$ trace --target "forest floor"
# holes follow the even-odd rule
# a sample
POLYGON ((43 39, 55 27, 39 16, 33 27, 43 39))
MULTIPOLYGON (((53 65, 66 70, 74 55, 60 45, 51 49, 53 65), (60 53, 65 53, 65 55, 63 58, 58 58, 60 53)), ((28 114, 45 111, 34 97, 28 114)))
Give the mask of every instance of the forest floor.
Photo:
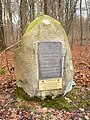
POLYGON ((1 65, 0 72, 0 120, 90 120, 90 47, 89 45, 87 50, 85 46, 73 46, 72 49, 72 56, 74 67, 74 81, 76 82, 76 86, 74 87, 72 91, 65 96, 59 96, 61 97, 54 99, 56 100, 47 100, 43 101, 37 100, 27 100, 27 101, 19 97, 15 96, 16 85, 16 81, 14 73, 14 53, 15 49, 11 49, 7 51, 7 54, 3 53, 0 57, 0 67, 1 65), (7 55, 7 60, 6 58, 7 55), (9 68, 9 72, 8 70, 9 68))

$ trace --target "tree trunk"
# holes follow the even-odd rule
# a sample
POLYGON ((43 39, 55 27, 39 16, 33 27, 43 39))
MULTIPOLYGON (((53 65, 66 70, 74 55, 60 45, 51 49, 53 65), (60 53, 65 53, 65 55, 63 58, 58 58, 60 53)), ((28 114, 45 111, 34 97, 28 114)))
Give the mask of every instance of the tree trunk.
POLYGON ((14 33, 13 28, 12 15, 11 2, 11 0, 6 0, 7 4, 6 5, 6 10, 7 24, 7 31, 8 35, 7 33, 8 36, 6 36, 7 38, 7 43, 5 43, 10 45, 14 43, 14 33))
POLYGON ((82 45, 82 36, 83 32, 82 27, 82 0, 80 0, 80 20, 81 32, 80 37, 81 35, 80 41, 80 45, 82 45))
POLYGON ((1 0, 0 1, 0 51, 4 49, 4 31, 3 27, 2 14, 2 5, 1 0))
POLYGON ((76 11, 76 5, 77 5, 78 0, 75 0, 75 2, 74 2, 71 10, 69 10, 69 8, 68 7, 70 7, 70 5, 68 4, 69 0, 66 0, 66 9, 65 9, 65 13, 66 15, 65 15, 65 26, 64 27, 67 35, 69 34, 70 26, 71 26, 73 20, 73 18, 76 11), (70 11, 70 12, 69 11, 70 11), (69 15, 68 15, 69 14, 69 15))
POLYGON ((22 36, 24 33, 26 28, 27 22, 27 11, 28 9, 27 0, 21 0, 20 5, 20 22, 21 26, 20 24, 22 36))
POLYGON ((58 18, 60 22, 61 14, 61 0, 59 0, 58 3, 58 18))
POLYGON ((33 17, 32 17, 34 21, 35 15, 35 10, 34 6, 35 2, 36 1, 32 0, 32 13, 33 17))
POLYGON ((87 13, 87 17, 86 26, 86 49, 88 46, 88 40, 89 28, 89 16, 87 4, 87 1, 85 0, 86 9, 87 13))
POLYGON ((47 0, 44 0, 44 14, 47 14, 47 0))

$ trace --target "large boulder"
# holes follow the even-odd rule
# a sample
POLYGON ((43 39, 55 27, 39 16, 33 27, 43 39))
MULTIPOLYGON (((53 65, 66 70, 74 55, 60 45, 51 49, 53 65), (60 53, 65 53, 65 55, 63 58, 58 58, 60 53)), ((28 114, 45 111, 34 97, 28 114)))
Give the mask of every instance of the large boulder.
MULTIPOLYGON (((31 97, 38 96, 44 97, 48 95, 55 97, 60 94, 65 94, 71 90, 72 89, 73 81, 73 66, 72 61, 71 52, 69 44, 68 39, 64 30, 60 22, 49 16, 45 15, 38 17, 35 20, 31 22, 27 28, 27 29, 21 40, 21 44, 19 48, 15 51, 15 58, 14 56, 15 63, 15 67, 16 83, 18 87, 22 87, 25 92, 31 97), (55 73, 56 76, 52 78, 46 78, 42 75, 46 75, 38 72, 40 72, 39 66, 40 67, 39 62, 40 64, 38 57, 40 52, 44 50, 44 52, 47 51, 48 47, 46 47, 43 45, 46 43, 48 43, 48 46, 49 46, 51 42, 53 44, 50 46, 53 46, 51 51, 56 51, 56 46, 57 48, 61 46, 61 52, 60 50, 62 64, 61 65, 61 74, 60 78, 61 82, 57 83, 58 82, 54 82, 54 78, 55 79, 59 78, 59 73, 57 76, 57 70, 55 73), (38 50, 40 46, 37 44, 39 44, 44 47, 43 48, 43 49, 38 50), (43 82, 43 81, 48 83, 41 85, 41 83, 39 82, 43 82), (49 89, 49 85, 50 87, 52 89, 49 89), (44 44, 42 44, 40 43, 45 43, 44 44), (41 75, 41 79, 40 77, 41 75), (51 85, 52 83, 52 87, 51 85), (39 86, 40 85, 42 86, 39 86), (43 86, 44 85, 46 86, 43 86)), ((44 61, 42 58, 42 62, 44 61)), ((52 76, 51 72, 50 75, 52 76)), ((49 69, 48 73, 50 71, 49 69)), ((41 56, 41 53, 40 54, 41 56)), ((50 60, 49 61, 50 63, 50 60)))

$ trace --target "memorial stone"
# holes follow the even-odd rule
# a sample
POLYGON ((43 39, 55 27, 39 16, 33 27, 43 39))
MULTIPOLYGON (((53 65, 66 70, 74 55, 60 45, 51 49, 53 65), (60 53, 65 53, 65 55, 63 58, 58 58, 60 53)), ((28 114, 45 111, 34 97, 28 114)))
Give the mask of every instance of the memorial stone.
POLYGON ((15 51, 14 59, 15 63, 15 68, 16 82, 17 86, 23 88, 24 91, 31 97, 37 96, 38 97, 43 97, 43 98, 48 95, 55 97, 61 94, 65 94, 71 90, 72 89, 73 81, 73 66, 72 61, 70 48, 69 44, 68 39, 64 30, 60 22, 49 16, 45 15, 38 17, 35 20, 31 22, 27 28, 27 29, 21 40, 21 44, 19 48, 15 51))

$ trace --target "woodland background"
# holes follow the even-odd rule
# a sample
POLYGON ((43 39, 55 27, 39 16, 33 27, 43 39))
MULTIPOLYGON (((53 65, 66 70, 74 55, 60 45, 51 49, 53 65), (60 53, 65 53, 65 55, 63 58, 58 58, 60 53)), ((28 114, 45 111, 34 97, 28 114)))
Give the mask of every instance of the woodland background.
POLYGON ((0 0, 0 120, 89 120, 90 118, 90 0, 0 0), (16 79, 14 73, 14 53, 15 49, 19 46, 20 40, 26 29, 29 23, 38 16, 45 14, 46 14, 60 21, 64 28, 69 39, 69 42, 71 47, 73 64, 74 68, 74 80, 76 84, 73 88, 72 91, 65 96, 61 96, 57 98, 54 100, 50 99, 46 99, 43 101, 38 100, 37 98, 33 99, 31 99, 24 95, 22 91, 18 92, 18 90, 16 86, 16 79))
POLYGON ((29 23, 38 16, 41 15, 46 14, 51 16, 60 21, 64 28, 69 38, 69 41, 71 45, 75 44, 82 45, 83 43, 84 42, 88 47, 89 42, 90 30, 90 1, 88 0, 0 0, 0 50, 4 49, 19 41, 21 37, 24 33, 29 23))

